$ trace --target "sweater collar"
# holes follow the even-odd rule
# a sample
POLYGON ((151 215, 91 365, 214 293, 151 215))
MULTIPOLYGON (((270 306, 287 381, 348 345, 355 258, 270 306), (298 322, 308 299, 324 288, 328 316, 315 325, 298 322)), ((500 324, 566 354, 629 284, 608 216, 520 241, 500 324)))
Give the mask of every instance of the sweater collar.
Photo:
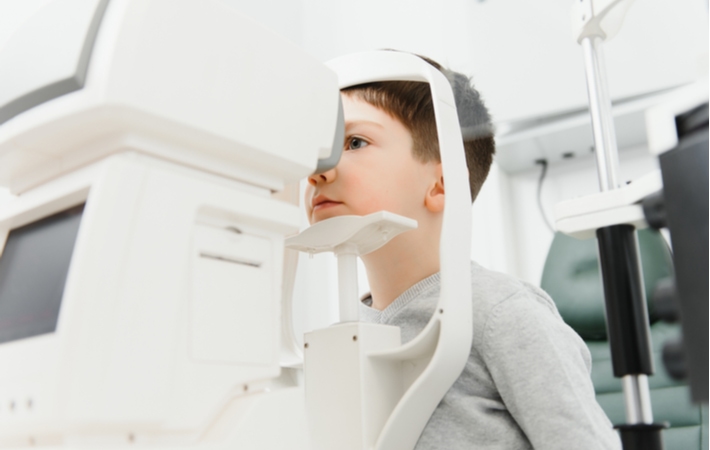
POLYGON ((381 311, 372 308, 372 298, 370 293, 363 295, 361 301, 366 310, 367 315, 379 316, 378 320, 381 324, 388 320, 413 300, 418 297, 424 292, 436 287, 440 286, 440 272, 438 272, 418 282, 409 288, 399 296, 389 305, 385 309, 381 311))

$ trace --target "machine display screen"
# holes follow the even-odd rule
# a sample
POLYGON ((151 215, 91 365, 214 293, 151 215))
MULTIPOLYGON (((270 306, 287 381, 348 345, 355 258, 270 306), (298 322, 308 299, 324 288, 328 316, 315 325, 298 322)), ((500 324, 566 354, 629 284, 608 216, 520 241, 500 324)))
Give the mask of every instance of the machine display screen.
POLYGON ((84 207, 80 205, 10 231, 5 246, 0 255, 0 343, 8 342, 48 333, 55 332, 66 279, 84 207))

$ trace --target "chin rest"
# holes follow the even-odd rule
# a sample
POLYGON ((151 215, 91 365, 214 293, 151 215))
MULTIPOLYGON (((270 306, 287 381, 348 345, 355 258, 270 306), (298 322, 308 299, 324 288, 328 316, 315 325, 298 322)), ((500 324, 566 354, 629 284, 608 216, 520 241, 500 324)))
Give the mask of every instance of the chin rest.
MULTIPOLYGON (((598 401, 614 425, 626 422, 621 381, 613 376, 610 351, 607 339, 603 294, 596 239, 580 240, 556 232, 547 257, 540 286, 553 298, 562 317, 583 339, 589 348, 593 362, 591 375, 598 401)), ((663 323, 658 320, 649 301, 658 281, 673 274, 672 256, 666 242, 659 233, 647 229, 638 231, 639 250, 649 315, 655 374, 648 377, 655 422, 669 421, 671 428, 663 431, 665 450, 708 449, 708 405, 699 406, 691 404, 688 384, 672 379, 667 373, 662 361, 662 348, 667 339, 680 335, 680 325, 663 323)))

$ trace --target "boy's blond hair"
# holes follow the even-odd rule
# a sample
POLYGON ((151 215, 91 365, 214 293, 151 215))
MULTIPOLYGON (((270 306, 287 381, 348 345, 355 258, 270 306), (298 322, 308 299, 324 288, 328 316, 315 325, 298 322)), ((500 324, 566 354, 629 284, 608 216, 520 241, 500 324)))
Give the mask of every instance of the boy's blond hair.
MULTIPOLYGON (((420 162, 440 161, 440 157, 432 97, 428 83, 408 81, 389 81, 363 84, 347 88, 341 91, 383 110, 401 122, 411 133, 413 140, 413 154, 420 162)), ((447 70, 433 60, 419 56, 443 73, 451 84, 454 94, 463 136, 472 201, 476 198, 489 172, 495 148, 491 118, 477 90, 472 86, 469 78, 462 74, 447 70)))

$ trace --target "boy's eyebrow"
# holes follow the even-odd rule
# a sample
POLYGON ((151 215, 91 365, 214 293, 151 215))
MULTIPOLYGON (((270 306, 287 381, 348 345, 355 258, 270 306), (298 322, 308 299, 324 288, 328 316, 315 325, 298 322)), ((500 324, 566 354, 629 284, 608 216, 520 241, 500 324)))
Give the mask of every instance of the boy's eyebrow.
POLYGON ((354 120, 352 121, 346 121, 345 123, 345 127, 346 129, 351 128, 357 125, 372 125, 382 129, 384 129, 384 126, 380 123, 368 120, 354 120))

